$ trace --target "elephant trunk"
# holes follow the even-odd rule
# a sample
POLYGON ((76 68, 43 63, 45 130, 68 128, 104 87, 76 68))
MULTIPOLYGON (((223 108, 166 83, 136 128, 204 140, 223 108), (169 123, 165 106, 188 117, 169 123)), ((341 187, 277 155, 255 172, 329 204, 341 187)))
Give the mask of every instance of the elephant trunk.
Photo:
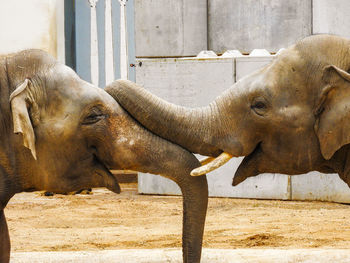
POLYGON ((217 128, 220 124, 220 118, 217 117, 218 111, 216 104, 213 103, 206 107, 200 108, 188 108, 175 105, 167 102, 155 96, 131 81, 123 80, 118 80, 106 87, 106 91, 116 99, 121 106, 125 109, 143 125, 148 129, 161 137, 181 146, 192 152, 210 156, 216 156, 222 152, 213 142, 217 128))
POLYGON ((206 176, 194 177, 190 175, 191 171, 201 165, 195 156, 178 145, 172 143, 150 132, 138 124, 129 116, 125 114, 115 125, 111 123, 112 130, 117 137, 114 145, 114 150, 115 154, 114 159, 118 167, 109 166, 113 169, 121 169, 132 170, 160 175, 170 179, 177 183, 181 189, 183 197, 183 252, 184 262, 200 262, 204 226, 207 208, 208 196, 208 188, 206 176), (127 123, 122 129, 118 130, 120 123, 127 123))
POLYGON ((200 165, 199 161, 190 153, 184 149, 161 138, 151 133, 144 129, 144 134, 138 138, 141 140, 135 143, 135 147, 140 148, 136 145, 139 143, 142 148, 146 150, 145 154, 138 155, 139 166, 136 170, 155 174, 159 174, 172 180, 180 186, 183 197, 183 258, 184 262, 200 262, 202 243, 208 198, 208 188, 206 176, 196 177, 189 176, 191 171, 200 165))
POLYGON ((207 208, 208 200, 208 188, 206 176, 194 177, 190 176, 190 172, 199 165, 199 162, 194 160, 189 162, 185 165, 175 162, 175 164, 166 168, 167 172, 162 174, 166 177, 177 183, 181 190, 183 198, 183 215, 182 238, 183 258, 183 262, 188 263, 200 262, 204 229, 207 208), (171 169, 178 169, 174 173, 171 169), (179 166, 182 168, 179 170, 179 166))
POLYGON ((176 180, 181 189, 183 197, 183 240, 182 238, 183 246, 183 262, 200 262, 204 228, 207 208, 208 196, 208 188, 207 181, 205 176, 197 177, 191 177, 188 173, 186 177, 180 180, 176 180))

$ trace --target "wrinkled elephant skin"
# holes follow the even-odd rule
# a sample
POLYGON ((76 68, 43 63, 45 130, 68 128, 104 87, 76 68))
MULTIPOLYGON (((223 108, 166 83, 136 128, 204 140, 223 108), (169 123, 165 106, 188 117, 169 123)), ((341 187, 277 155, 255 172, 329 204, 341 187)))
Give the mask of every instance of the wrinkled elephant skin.
POLYGON ((79 78, 74 71, 60 63, 43 51, 29 50, 0 57, 0 134, 2 139, 0 143, 0 262, 9 262, 10 243, 6 221, 3 210, 11 197, 15 194, 24 191, 46 190, 59 193, 94 187, 106 187, 116 193, 120 192, 119 184, 108 169, 130 169, 162 175, 174 180, 181 188, 183 195, 184 214, 183 223, 183 252, 185 262, 200 262, 202 238, 207 205, 207 185, 206 178, 192 178, 189 171, 199 166, 198 160, 188 151, 149 132, 127 114, 111 96, 102 89, 95 87, 79 78))
POLYGON ((146 128, 162 137, 179 145, 192 152, 215 157, 224 152, 233 157, 245 156, 233 179, 234 186, 252 176, 267 172, 273 173, 300 174, 315 170, 326 173, 337 173, 350 186, 349 145, 350 135, 350 40, 336 36, 324 35, 309 36, 281 52, 269 65, 240 80, 208 106, 200 108, 186 108, 171 104, 151 94, 144 89, 129 81, 118 81, 114 83, 113 95, 123 107, 146 128))

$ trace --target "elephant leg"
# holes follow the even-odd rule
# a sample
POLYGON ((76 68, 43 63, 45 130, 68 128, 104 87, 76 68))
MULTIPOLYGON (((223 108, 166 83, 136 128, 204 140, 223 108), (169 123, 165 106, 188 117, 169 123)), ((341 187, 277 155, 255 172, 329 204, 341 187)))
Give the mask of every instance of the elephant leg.
POLYGON ((4 210, 1 210, 0 213, 0 263, 5 263, 9 262, 10 258, 10 241, 8 229, 5 216, 4 214, 4 210))

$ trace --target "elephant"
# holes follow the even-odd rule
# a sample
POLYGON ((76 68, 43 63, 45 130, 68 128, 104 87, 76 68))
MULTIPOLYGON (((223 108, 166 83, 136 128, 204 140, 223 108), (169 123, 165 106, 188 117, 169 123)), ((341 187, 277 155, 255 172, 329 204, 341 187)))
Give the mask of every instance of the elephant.
POLYGON ((325 173, 338 173, 341 179, 350 187, 350 40, 336 35, 313 35, 305 38, 282 51, 266 66, 239 80, 207 106, 195 108, 177 106, 157 97, 135 83, 121 80, 115 81, 112 89, 108 91, 119 103, 123 108, 144 126, 161 137, 181 146, 191 152, 210 156, 202 162, 203 166, 191 172, 194 177, 215 169, 233 157, 244 156, 243 160, 234 175, 232 185, 236 186, 247 178, 263 173, 281 173, 291 175, 302 174, 311 171, 319 171, 325 173))
POLYGON ((174 181, 180 186, 183 196, 183 262, 200 262, 202 239, 208 199, 208 189, 206 177, 190 177, 190 171, 201 164, 194 155, 178 145, 165 140, 147 130, 132 118, 107 92, 84 81, 70 68, 59 62, 46 52, 39 50, 27 50, 19 52, 0 56, 0 239, 0 262, 8 262, 10 255, 10 240, 4 210, 8 202, 16 193, 43 190, 59 193, 94 187, 106 187, 116 193, 120 192, 119 184, 109 169, 124 170, 132 170, 162 175, 174 181))

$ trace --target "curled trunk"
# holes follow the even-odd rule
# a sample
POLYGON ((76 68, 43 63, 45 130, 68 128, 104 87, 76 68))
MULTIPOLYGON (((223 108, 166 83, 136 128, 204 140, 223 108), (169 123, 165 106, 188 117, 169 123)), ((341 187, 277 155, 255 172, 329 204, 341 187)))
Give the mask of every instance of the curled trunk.
POLYGON ((220 118, 215 117, 218 113, 217 105, 213 103, 206 107, 200 108, 188 108, 175 105, 162 100, 136 84, 130 81, 122 80, 118 80, 106 87, 106 91, 112 95, 124 109, 125 109, 143 125, 149 130, 166 139, 176 144, 180 145, 191 152, 198 153, 210 156, 217 156, 221 151, 214 143, 215 134, 217 129, 215 129, 219 124, 220 118))

